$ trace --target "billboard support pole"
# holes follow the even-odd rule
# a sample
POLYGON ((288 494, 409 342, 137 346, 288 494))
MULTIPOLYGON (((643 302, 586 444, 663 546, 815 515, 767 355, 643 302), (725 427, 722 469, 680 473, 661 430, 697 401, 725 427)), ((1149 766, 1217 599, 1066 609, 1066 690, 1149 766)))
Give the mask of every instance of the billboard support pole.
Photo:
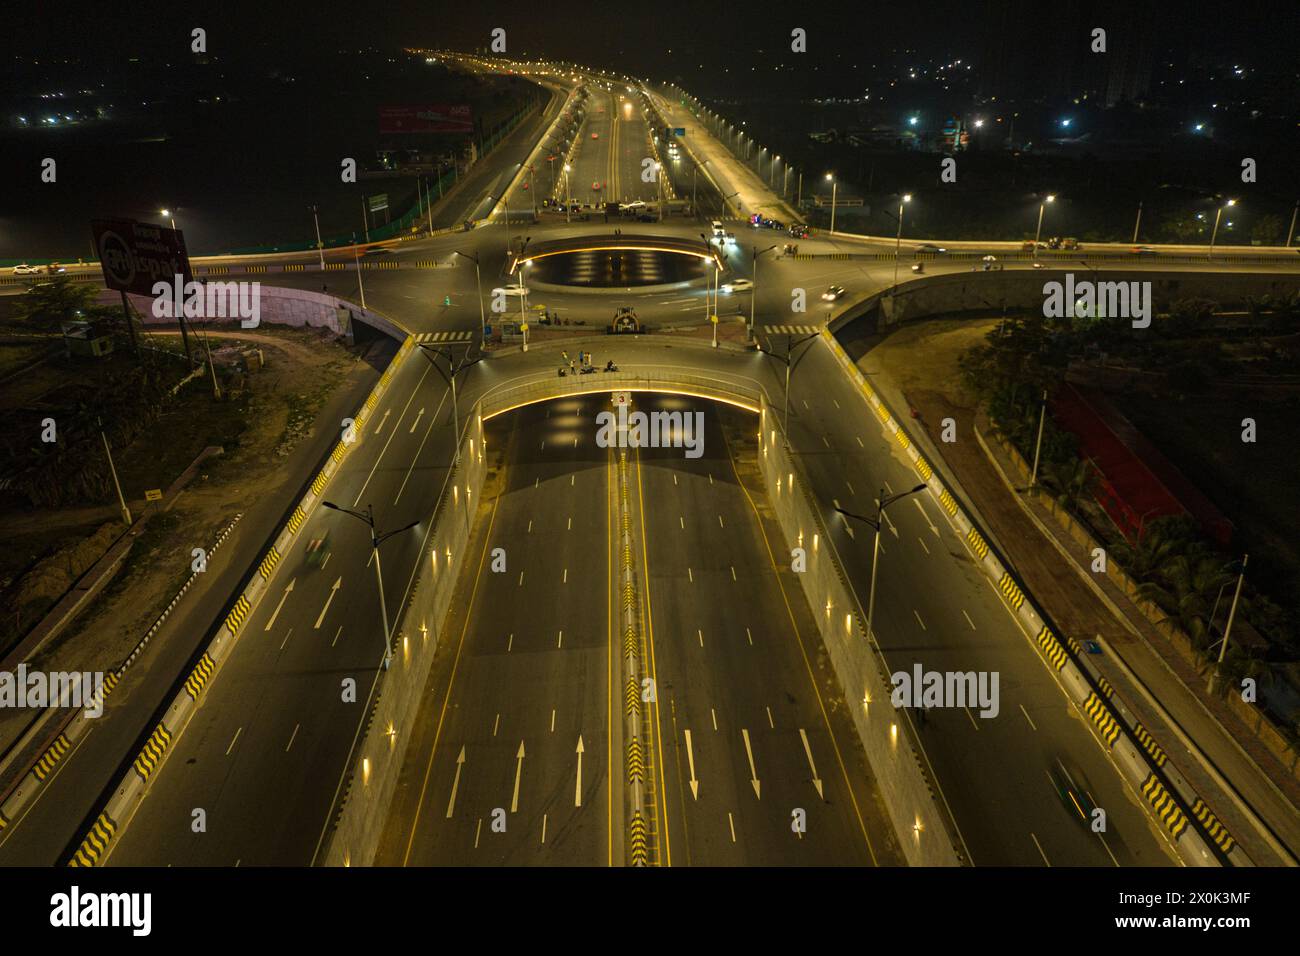
POLYGON ((133 351, 138 362, 141 356, 130 308, 129 302, 125 291, 120 291, 124 320, 129 333, 133 351))

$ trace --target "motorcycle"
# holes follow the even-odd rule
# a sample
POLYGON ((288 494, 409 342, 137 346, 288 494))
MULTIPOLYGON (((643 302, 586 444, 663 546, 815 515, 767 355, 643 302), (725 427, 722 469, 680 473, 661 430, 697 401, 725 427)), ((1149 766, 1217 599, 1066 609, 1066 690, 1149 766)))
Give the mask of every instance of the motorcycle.
POLYGON ((586 375, 595 373, 596 370, 594 366, 590 365, 585 365, 581 367, 579 374, 586 375))
POLYGON ((618 372, 619 370, 618 366, 611 359, 607 364, 604 369, 605 372, 618 372))

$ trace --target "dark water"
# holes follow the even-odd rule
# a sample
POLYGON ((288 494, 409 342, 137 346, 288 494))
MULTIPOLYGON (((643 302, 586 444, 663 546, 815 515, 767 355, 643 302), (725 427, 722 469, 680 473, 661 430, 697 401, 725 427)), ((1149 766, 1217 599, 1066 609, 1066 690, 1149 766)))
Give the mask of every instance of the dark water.
MULTIPOLYGON (((163 99, 144 105, 119 88, 81 104, 113 102, 112 119, 56 128, 18 128, 12 117, 21 110, 39 118, 46 104, 11 97, 0 115, 0 259, 91 256, 90 219, 117 216, 164 223, 160 209, 174 209, 192 254, 212 254, 255 245, 312 241, 314 228, 309 204, 318 204, 322 235, 364 233, 363 195, 386 192, 394 219, 415 201, 416 181, 411 177, 341 183, 341 161, 353 157, 361 170, 373 163, 379 145, 408 142, 443 153, 459 148, 465 136, 433 135, 381 139, 376 115, 380 105, 469 102, 486 129, 510 113, 526 87, 519 80, 470 78, 415 60, 395 65, 382 61, 373 70, 342 58, 293 74, 241 78, 226 75, 174 92, 162 87, 163 99), (41 163, 48 156, 56 161, 57 182, 41 183, 41 163)), ((146 84, 123 83, 134 90, 146 84)), ((385 221, 381 212, 372 227, 385 221)))

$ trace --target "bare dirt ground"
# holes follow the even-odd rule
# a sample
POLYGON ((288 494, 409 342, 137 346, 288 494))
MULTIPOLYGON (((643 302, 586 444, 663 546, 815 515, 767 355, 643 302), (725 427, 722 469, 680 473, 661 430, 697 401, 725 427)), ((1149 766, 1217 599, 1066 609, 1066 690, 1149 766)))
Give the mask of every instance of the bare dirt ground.
MULTIPOLYGON (((207 548, 252 498, 275 494, 294 475, 284 464, 294 448, 324 425, 315 419, 335 391, 348 389, 373 370, 354 351, 309 331, 263 329, 253 332, 237 330, 210 333, 212 349, 233 344, 262 348, 267 366, 245 377, 243 394, 217 402, 212 400, 210 384, 194 382, 142 438, 114 452, 124 492, 132 508, 143 506, 146 489, 167 488, 207 445, 224 446, 224 455, 206 460, 194 480, 148 523, 120 571, 90 607, 36 655, 39 666, 63 670, 98 669, 120 661, 138 641, 190 574, 191 548, 207 548)), ((31 566, 32 555, 71 548, 105 523, 119 518, 116 503, 0 514, 0 538, 19 546, 18 556, 31 566)))

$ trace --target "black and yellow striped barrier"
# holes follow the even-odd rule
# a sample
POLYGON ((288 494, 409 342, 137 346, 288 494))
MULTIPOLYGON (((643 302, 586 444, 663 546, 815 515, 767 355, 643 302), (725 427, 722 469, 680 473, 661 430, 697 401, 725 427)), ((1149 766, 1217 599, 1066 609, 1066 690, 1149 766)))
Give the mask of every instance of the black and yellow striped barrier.
POLYGON ((958 509, 955 500, 946 489, 942 489, 940 496, 940 502, 945 511, 951 516, 956 516, 958 509))
POLYGON ((1112 685, 1108 682, 1104 676, 1097 676, 1097 685, 1103 696, 1108 700, 1112 698, 1114 692, 1112 685))
POLYGON ((320 495, 328 479, 326 473, 322 470, 314 480, 311 487, 312 494, 316 496, 320 495))
POLYGON ((1018 611, 1024 603, 1024 593, 1011 577, 1010 573, 1006 571, 999 583, 999 589, 1013 610, 1018 611))
POLYGON ((143 747, 133 764, 135 770, 145 782, 156 768, 172 739, 172 735, 160 722, 143 747))
POLYGON ((191 698, 196 700, 213 673, 215 669, 215 663, 206 651, 185 682, 185 689, 191 698))
POLYGON ((984 539, 976 529, 972 527, 967 536, 967 542, 970 548, 978 557, 981 561, 985 559, 989 552, 989 548, 984 539))
POLYGON ((93 867, 97 865, 116 832, 117 826, 105 811, 101 813, 67 865, 75 867, 93 867))
POLYGON ((1225 854, 1230 852, 1236 844, 1226 828, 1209 809, 1198 796, 1193 806, 1192 813, 1202 825, 1208 834, 1225 854))
POLYGON ((1163 767, 1167 760, 1167 755, 1143 725, 1137 724, 1134 729, 1134 735, 1148 753, 1157 767, 1163 767))
POLYGON ((347 444, 340 440, 336 445, 331 455, 332 460, 336 463, 340 462, 347 452, 347 444))
POLYGON ((1085 702, 1083 708, 1099 729, 1108 747, 1112 748, 1120 733, 1120 726, 1103 701, 1095 692, 1090 692, 1089 697, 1085 702))
POLYGON ((305 272, 305 264, 299 263, 294 263, 292 264, 286 264, 282 266, 282 272, 305 272))
POLYGON ((901 448, 905 450, 910 447, 911 443, 905 432, 900 428, 895 431, 894 436, 901 448))
POLYGON ((8 825, 9 821, 7 817, 0 811, 0 831, 3 831, 8 825))
POLYGON ((263 274, 268 272, 268 265, 249 265, 245 267, 244 271, 251 274, 263 274))
POLYGON ((104 689, 105 695, 112 692, 119 682, 121 678, 119 672, 109 672, 104 679, 104 689))
POLYGON ((926 459, 922 456, 918 454, 915 464, 915 468, 924 480, 928 482, 931 478, 933 473, 931 467, 926 459))
POLYGON ((325 271, 342 271, 347 268, 348 264, 341 262, 327 262, 324 267, 325 271))
POLYGON ((1042 649, 1044 654, 1055 670, 1060 671, 1068 659, 1066 652, 1050 628, 1044 625, 1038 634, 1037 642, 1042 649))
POLYGON ((44 781, 70 748, 70 743, 64 733, 60 733, 50 746, 42 755, 32 770, 39 781, 44 781))
POLYGON ((279 552, 273 545, 259 564, 259 574, 264 580, 268 580, 281 559, 279 552))
POLYGON ((643 867, 648 865, 648 833, 646 823, 640 812, 634 812, 630 828, 631 856, 633 866, 639 866, 643 867))
POLYGON ((629 716, 633 714, 639 705, 639 698, 638 687, 634 678, 629 677, 626 685, 625 694, 625 700, 626 712, 629 716))
POLYGON ((305 513, 301 505, 298 505, 288 521, 288 528, 291 534, 296 534, 305 519, 305 513))
POLYGON ((208 266, 205 270, 205 275, 228 275, 230 272, 230 266, 208 266))
POLYGON ((645 773, 645 766, 643 750, 639 738, 634 737, 628 742, 627 755, 627 763, 629 783, 638 783, 643 782, 645 773))
POLYGON ((1188 817, 1179 806, 1175 798, 1157 778, 1153 772, 1143 787, 1142 792, 1166 828, 1176 840, 1188 826, 1188 817))
POLYGON ((228 614, 225 622, 227 627, 232 634, 237 634, 249 615, 251 608, 250 603, 242 593, 237 599, 234 606, 228 614))

